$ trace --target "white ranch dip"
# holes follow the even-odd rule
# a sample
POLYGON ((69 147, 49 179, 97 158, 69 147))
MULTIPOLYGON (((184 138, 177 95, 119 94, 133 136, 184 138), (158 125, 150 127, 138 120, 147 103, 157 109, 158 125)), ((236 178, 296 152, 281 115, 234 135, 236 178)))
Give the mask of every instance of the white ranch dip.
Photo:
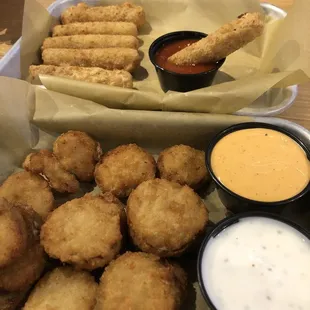
POLYGON ((262 217, 248 217, 242 219, 237 223, 230 226, 208 242, 203 255, 201 269, 204 286, 215 307, 220 310, 310 310, 310 241, 300 232, 288 225, 276 220, 262 217))

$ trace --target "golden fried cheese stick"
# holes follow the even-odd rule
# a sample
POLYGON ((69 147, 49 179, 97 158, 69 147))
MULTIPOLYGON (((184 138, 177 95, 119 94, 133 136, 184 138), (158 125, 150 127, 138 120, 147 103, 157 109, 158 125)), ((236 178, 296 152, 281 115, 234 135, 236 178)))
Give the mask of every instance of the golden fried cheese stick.
POLYGON ((140 63, 140 59, 138 51, 134 49, 126 48, 112 48, 90 49, 60 49, 54 48, 52 49, 47 49, 43 50, 42 57, 45 65, 51 65, 70 66, 93 67, 98 67, 111 70, 116 69, 129 71, 133 71, 140 63))
POLYGON ((45 39, 43 43, 42 49, 51 48, 72 48, 79 49, 96 48, 119 47, 138 49, 139 42, 137 38, 133 36, 127 35, 74 35, 70 36, 63 36, 48 38, 45 39))
POLYGON ((37 66, 33 65, 29 67, 29 72, 32 78, 34 78, 40 74, 44 74, 54 76, 64 77, 87 82, 105 84, 105 85, 116 86, 126 88, 132 88, 133 86, 132 76, 129 72, 122 70, 106 70, 101 68, 95 67, 84 67, 70 66, 62 67, 50 65, 39 65, 37 66))
POLYGON ((67 24, 75 22, 108 21, 120 22, 121 21, 128 22, 132 22, 138 26, 144 25, 145 21, 145 13, 142 7, 127 2, 120 5, 99 6, 95 7, 90 7, 84 3, 80 3, 76 6, 70 7, 61 14, 61 20, 63 24, 67 24))
POLYGON ((60 36, 65 36, 83 34, 99 34, 122 35, 127 35, 138 36, 137 26, 133 23, 127 22, 86 22, 84 23, 72 23, 64 25, 56 25, 53 29, 53 37, 60 36))
POLYGON ((232 22, 224 25, 217 30, 206 37, 174 54, 167 59, 177 65, 184 65, 206 63, 215 62, 227 56, 252 41, 263 33, 264 27, 264 22, 260 13, 245 13, 232 22))

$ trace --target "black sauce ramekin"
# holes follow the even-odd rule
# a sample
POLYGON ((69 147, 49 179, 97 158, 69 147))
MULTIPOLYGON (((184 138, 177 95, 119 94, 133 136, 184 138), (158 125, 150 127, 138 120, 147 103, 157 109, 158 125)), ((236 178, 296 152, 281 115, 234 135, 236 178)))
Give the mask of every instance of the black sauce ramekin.
POLYGON ((211 154, 217 142, 227 135, 240 130, 252 128, 265 128, 274 130, 283 133, 295 141, 305 152, 308 159, 310 160, 310 151, 300 139, 288 131, 278 126, 266 123, 250 122, 248 123, 241 123, 227 128, 215 136, 210 142, 207 148, 206 155, 206 162, 207 168, 212 178, 216 185, 219 197, 225 207, 234 213, 250 211, 261 211, 277 213, 281 213, 286 208, 293 208, 298 206, 302 202, 304 197, 310 195, 310 181, 308 184, 302 191, 289 199, 272 202, 265 202, 252 200, 241 196, 235 193, 221 183, 213 172, 211 160, 211 154))
POLYGON ((197 269, 198 281, 201 292, 206 302, 211 310, 219 310, 214 305, 210 297, 204 284, 202 273, 202 261, 204 252, 210 240, 215 237, 228 227, 239 222, 241 219, 251 217, 262 217, 266 218, 273 219, 286 224, 298 231, 308 239, 310 240, 310 235, 309 231, 308 231, 297 224, 289 220, 284 218, 279 215, 265 212, 251 211, 253 212, 247 212, 235 215, 224 219, 215 225, 213 229, 208 232, 201 245, 198 256, 197 263, 197 269))
POLYGON ((164 92, 166 92, 170 90, 180 92, 188 92, 197 89, 203 88, 211 85, 217 72, 224 62, 226 58, 220 60, 215 63, 215 68, 212 69, 205 72, 194 74, 186 74, 176 73, 165 69, 159 66, 156 62, 156 54, 158 50, 166 44, 174 41, 186 39, 201 39, 207 36, 207 34, 195 31, 179 31, 166 34, 156 39, 151 45, 149 49, 149 57, 156 70, 161 87, 164 92))

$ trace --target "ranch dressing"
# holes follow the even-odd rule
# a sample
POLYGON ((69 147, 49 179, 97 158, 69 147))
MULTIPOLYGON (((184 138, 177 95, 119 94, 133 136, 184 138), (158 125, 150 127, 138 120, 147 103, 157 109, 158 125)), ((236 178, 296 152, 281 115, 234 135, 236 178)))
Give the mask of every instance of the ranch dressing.
POLYGON ((214 173, 220 182, 229 189, 240 196, 250 199, 263 202, 274 202, 288 199, 298 194, 308 185, 310 177, 310 166, 305 152, 293 139, 282 133, 274 130, 262 128, 250 128, 236 131, 225 136, 216 144, 211 154, 211 165, 214 173))
POLYGON ((202 258, 202 278, 206 290, 215 307, 219 310, 310 310, 310 241, 300 232, 288 225, 276 220, 262 217, 249 217, 242 219, 237 223, 230 226, 208 242, 202 258))

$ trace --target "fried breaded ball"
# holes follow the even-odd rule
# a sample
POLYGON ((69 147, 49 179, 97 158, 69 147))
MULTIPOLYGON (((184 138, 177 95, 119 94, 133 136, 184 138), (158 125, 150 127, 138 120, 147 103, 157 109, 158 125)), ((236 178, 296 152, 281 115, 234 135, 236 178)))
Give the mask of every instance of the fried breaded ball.
POLYGON ((28 290, 27 288, 27 290, 14 292, 0 292, 0 309, 3 310, 16 310, 18 305, 20 304, 26 295, 28 290))
POLYGON ((30 295, 23 309, 28 310, 93 310, 96 303, 97 284, 92 276, 87 271, 77 271, 70 267, 60 267, 53 270, 45 275, 36 285, 30 295))
POLYGON ((87 133, 78 131, 68 131, 58 137, 54 143, 53 148, 53 153, 64 168, 66 170, 72 173, 81 181, 89 182, 93 180, 94 176, 94 171, 96 163, 98 162, 102 154, 102 151, 99 143, 92 139, 87 133))
POLYGON ((201 199, 190 187, 182 185, 162 179, 156 179, 147 181, 139 185, 131 194, 128 199, 127 206, 127 216, 129 231, 135 245, 139 247, 142 251, 156 254, 163 257, 178 256, 188 249, 193 242, 204 232, 208 219, 208 213, 206 207, 201 199))
POLYGON ((157 165, 161 178, 176 182, 182 185, 187 185, 195 189, 199 188, 209 177, 206 166, 205 161, 205 152, 198 150, 186 145, 176 145, 162 151, 159 155, 157 165))
POLYGON ((12 264, 6 267, 0 269, 0 290, 4 290, 12 292, 26 289, 30 285, 34 283, 40 276, 45 266, 45 254, 43 249, 39 244, 35 244, 30 248, 26 250, 24 254, 20 257, 12 264))
POLYGON ((13 174, 7 178, 0 188, 0 197, 4 197, 10 202, 14 204, 28 205, 35 210, 44 220, 48 213, 53 209, 54 205, 54 198, 51 190, 47 182, 41 177, 26 171, 24 171, 13 174))
POLYGON ((121 248, 123 239, 123 228, 126 227, 126 220, 124 208, 120 201, 110 193, 103 194, 105 195, 93 196, 87 193, 84 197, 72 200, 64 204, 51 213, 41 230, 41 243, 44 247, 45 251, 52 257, 57 258, 64 262, 73 264, 79 268, 91 270, 104 266, 110 262, 119 252, 121 248))
POLYGON ((9 203, 6 199, 0 197, 0 268, 8 265, 21 255, 25 251, 28 244, 28 236, 27 227, 23 217, 18 208, 9 203))
POLYGON ((79 183, 76 179, 74 175, 68 172, 64 169, 56 158, 53 153, 48 150, 41 150, 36 153, 32 153, 27 156, 23 164, 23 168, 28 171, 43 176, 48 182, 51 188, 59 192, 64 193, 64 192, 73 193, 77 192, 79 188, 79 183))
POLYGON ((183 270, 179 267, 173 266, 165 260, 154 255, 140 252, 135 253, 127 252, 111 263, 105 270, 100 281, 97 299, 97 309, 100 310, 158 310, 175 310, 179 309, 182 301, 186 286, 186 276, 183 270))
POLYGON ((122 145, 110 151, 102 157, 101 161, 97 165, 95 171, 95 179, 97 184, 102 191, 103 192, 111 192, 116 196, 120 198, 127 197, 138 185, 144 181, 155 178, 156 168, 156 164, 154 158, 146 151, 135 144, 129 144, 127 145, 122 145))

